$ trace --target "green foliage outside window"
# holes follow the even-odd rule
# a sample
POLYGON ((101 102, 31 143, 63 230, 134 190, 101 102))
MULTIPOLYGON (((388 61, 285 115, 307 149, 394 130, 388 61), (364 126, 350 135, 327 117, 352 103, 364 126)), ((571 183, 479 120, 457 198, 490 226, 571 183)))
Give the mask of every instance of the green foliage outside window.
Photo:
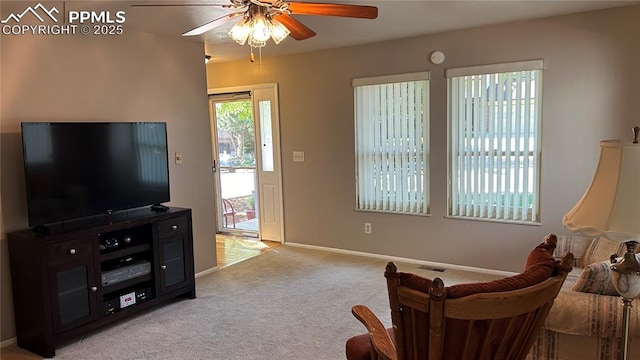
POLYGON ((231 101, 216 104, 216 110, 218 129, 223 131, 231 142, 231 147, 230 152, 232 165, 243 166, 255 165, 254 132, 252 108, 251 101, 231 101))

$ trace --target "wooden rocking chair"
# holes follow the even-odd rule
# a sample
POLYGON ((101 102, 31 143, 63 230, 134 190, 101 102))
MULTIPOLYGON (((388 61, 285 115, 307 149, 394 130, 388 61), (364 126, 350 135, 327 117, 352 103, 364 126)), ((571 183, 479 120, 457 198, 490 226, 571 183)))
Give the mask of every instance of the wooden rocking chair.
POLYGON ((445 287, 441 279, 428 280, 413 274, 399 273, 394 263, 387 264, 385 275, 387 282, 393 328, 385 329, 379 319, 365 305, 357 305, 352 308, 353 315, 364 324, 368 331, 369 342, 365 343, 367 334, 351 338, 347 343, 347 359, 354 360, 359 350, 360 358, 394 360, 418 359, 439 360, 520 360, 525 358, 541 330, 553 303, 571 267, 573 256, 570 252, 559 262, 550 257, 556 243, 539 245, 535 250, 541 247, 549 251, 543 263, 531 265, 523 273, 507 278, 484 283, 464 284, 445 287), (369 354, 362 350, 349 348, 367 346, 369 354), (526 282, 534 283, 525 287, 526 282), (549 271, 545 276, 542 270, 549 271))

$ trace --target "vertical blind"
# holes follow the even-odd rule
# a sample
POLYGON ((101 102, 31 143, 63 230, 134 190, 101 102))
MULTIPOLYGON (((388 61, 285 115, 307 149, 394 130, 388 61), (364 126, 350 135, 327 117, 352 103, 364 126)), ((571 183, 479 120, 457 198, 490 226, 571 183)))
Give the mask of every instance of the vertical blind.
POLYGON ((353 79, 354 93, 356 152, 357 196, 357 208, 363 210, 423 214, 428 213, 428 129, 428 72, 368 78, 353 79))
POLYGON ((540 150, 542 76, 543 60, 452 69, 447 70, 448 86, 449 148, 449 216, 455 216, 508 221, 539 222, 540 150))

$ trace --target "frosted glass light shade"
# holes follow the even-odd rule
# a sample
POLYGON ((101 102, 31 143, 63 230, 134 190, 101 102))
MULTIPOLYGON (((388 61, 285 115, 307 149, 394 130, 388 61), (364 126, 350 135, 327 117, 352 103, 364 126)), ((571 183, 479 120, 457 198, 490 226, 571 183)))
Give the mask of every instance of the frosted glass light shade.
POLYGON ((259 14, 255 14, 251 22, 251 31, 250 36, 254 41, 259 42, 266 42, 270 37, 270 33, 269 24, 266 18, 262 14, 258 13, 259 14))
POLYGON ((587 236, 602 236, 618 242, 625 242, 640 239, 640 144, 635 144, 630 141, 616 140, 600 141, 600 157, 594 177, 590 185, 582 197, 572 209, 566 213, 563 219, 564 226, 571 231, 577 231, 587 236))
POLYGON ((239 44, 244 45, 248 37, 251 30, 249 26, 247 17, 243 17, 243 19, 234 25, 231 29, 228 34, 231 38, 239 44))
MULTIPOLYGON (((265 7, 251 4, 249 9, 244 15, 242 19, 232 27, 228 33, 229 36, 240 45, 247 43, 253 47, 264 47, 270 37, 277 45, 290 34, 290 30, 277 20, 273 19, 274 15, 269 12, 265 7)), ((276 12, 276 16, 280 13, 276 12)))
POLYGON ((250 47, 259 48, 263 47, 266 45, 266 41, 259 41, 254 38, 251 36, 249 36, 248 45, 252 46, 250 47))
POLYGON ((290 30, 287 28, 281 23, 275 19, 270 20, 270 31, 272 40, 277 44, 278 44, 283 40, 290 34, 290 30))

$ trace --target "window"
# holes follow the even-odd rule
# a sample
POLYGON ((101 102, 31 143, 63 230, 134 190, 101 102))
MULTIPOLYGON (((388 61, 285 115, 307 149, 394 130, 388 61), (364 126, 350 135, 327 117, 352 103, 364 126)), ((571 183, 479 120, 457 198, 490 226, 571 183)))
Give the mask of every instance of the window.
POLYGON ((428 132, 428 72, 409 74, 353 79, 354 95, 356 145, 357 209, 362 210, 417 214, 429 214, 428 182, 428 153, 429 149, 428 132))
POLYGON ((450 69, 446 71, 448 82, 449 179, 448 186, 449 216, 516 222, 539 223, 540 158, 542 72, 543 64, 542 59, 522 62, 450 69))
POLYGON ((261 146, 262 164, 262 171, 267 172, 273 172, 275 168, 274 165, 273 142, 271 108, 271 100, 261 100, 258 102, 258 106, 260 125, 260 136, 262 147, 261 146))

